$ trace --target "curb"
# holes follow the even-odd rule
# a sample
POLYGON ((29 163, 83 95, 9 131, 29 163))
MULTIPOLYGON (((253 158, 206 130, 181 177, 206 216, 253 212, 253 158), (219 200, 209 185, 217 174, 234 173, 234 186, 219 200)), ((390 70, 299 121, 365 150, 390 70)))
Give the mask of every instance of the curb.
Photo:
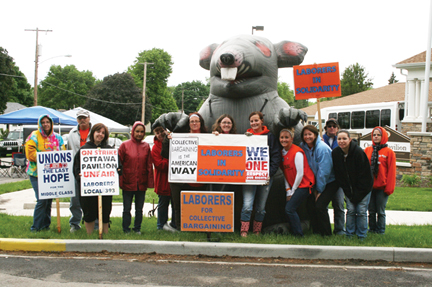
POLYGON ((195 255, 218 256, 284 258, 297 259, 346 260, 350 259, 359 260, 382 260, 392 262, 411 262, 432 263, 432 249, 422 248, 369 247, 331 246, 289 245, 237 243, 225 243, 162 241, 138 240, 64 240, 42 239, 24 239, 0 238, 0 250, 7 251, 25 251, 74 252, 101 252, 105 251, 109 252, 132 253, 152 253, 182 255, 195 255))

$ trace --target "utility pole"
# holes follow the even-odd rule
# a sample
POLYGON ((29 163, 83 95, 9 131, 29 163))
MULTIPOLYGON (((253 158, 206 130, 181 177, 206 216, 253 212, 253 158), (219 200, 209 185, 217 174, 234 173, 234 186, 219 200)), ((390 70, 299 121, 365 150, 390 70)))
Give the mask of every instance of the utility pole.
POLYGON ((52 30, 39 30, 37 27, 36 30, 32 29, 25 29, 25 31, 35 31, 36 33, 36 43, 35 62, 35 67, 34 86, 34 106, 37 106, 37 93, 38 85, 37 87, 38 79, 38 62, 39 52, 38 37, 38 33, 41 32, 52 32, 52 30))
POLYGON ((142 107, 142 113, 141 122, 145 124, 144 119, 145 121, 145 99, 146 83, 146 79, 147 65, 152 65, 155 63, 151 63, 146 62, 142 63, 138 63, 136 64, 140 64, 144 65, 144 71, 143 84, 142 107))
POLYGON ((182 90, 182 115, 184 111, 184 90, 182 90))

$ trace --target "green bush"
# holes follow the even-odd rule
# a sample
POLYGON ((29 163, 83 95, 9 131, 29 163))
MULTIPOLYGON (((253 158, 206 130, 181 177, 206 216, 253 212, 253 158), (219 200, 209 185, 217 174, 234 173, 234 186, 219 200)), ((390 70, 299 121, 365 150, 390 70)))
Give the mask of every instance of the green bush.
POLYGON ((420 177, 417 175, 403 175, 401 181, 405 184, 409 186, 419 186, 419 185, 421 181, 421 177, 420 177))
POLYGON ((8 135, 9 131, 8 129, 4 130, 1 128, 0 129, 0 139, 6 139, 7 135, 8 135))

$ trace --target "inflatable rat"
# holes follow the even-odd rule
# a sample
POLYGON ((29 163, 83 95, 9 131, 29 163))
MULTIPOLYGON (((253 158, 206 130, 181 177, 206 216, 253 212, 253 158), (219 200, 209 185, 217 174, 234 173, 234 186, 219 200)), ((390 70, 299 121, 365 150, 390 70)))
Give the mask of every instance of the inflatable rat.
MULTIPOLYGON (((250 127, 248 117, 252 111, 261 111, 264 115, 264 123, 276 136, 282 128, 296 126, 296 135, 295 142, 300 142, 299 136, 302 126, 299 122, 302 118, 305 122, 308 116, 304 112, 290 107, 277 93, 278 68, 290 67, 301 64, 308 49, 301 44, 288 41, 284 41, 274 44, 265 38, 251 35, 240 35, 227 40, 220 45, 216 44, 209 45, 201 51, 199 63, 201 67, 210 71, 210 95, 198 112, 203 116, 208 131, 219 116, 226 113, 234 117, 238 133, 243 133, 250 127)), ((153 126, 161 125, 173 131, 188 132, 188 117, 179 113, 167 113, 157 119, 153 126)))

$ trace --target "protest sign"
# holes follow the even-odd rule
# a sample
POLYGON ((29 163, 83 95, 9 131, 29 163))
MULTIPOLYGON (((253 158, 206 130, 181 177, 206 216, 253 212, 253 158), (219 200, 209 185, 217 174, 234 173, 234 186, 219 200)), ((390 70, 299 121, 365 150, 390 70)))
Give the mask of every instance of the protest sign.
POLYGON ((269 151, 267 144, 267 136, 261 136, 229 135, 221 134, 217 136, 212 134, 173 134, 170 143, 169 178, 169 182, 190 183, 213 183, 228 182, 234 184, 265 184, 269 174, 269 164, 270 160, 269 151))
POLYGON ((221 192, 181 191, 181 230, 184 231, 212 232, 234 232, 234 192, 221 192))
POLYGON ((81 196, 110 195, 119 195, 119 181, 117 169, 118 167, 118 151, 115 149, 83 149, 80 154, 81 160, 81 164, 80 168, 81 172, 81 196))
POLYGON ((339 66, 337 62, 333 63, 319 64, 295 66, 293 68, 294 75, 295 97, 296 100, 300 100, 313 98, 336 97, 341 96, 339 66))
POLYGON ((37 171, 38 173, 39 199, 50 199, 64 197, 71 197, 75 196, 75 183, 73 173, 73 157, 71 151, 51 151, 49 152, 37 152, 37 171))

